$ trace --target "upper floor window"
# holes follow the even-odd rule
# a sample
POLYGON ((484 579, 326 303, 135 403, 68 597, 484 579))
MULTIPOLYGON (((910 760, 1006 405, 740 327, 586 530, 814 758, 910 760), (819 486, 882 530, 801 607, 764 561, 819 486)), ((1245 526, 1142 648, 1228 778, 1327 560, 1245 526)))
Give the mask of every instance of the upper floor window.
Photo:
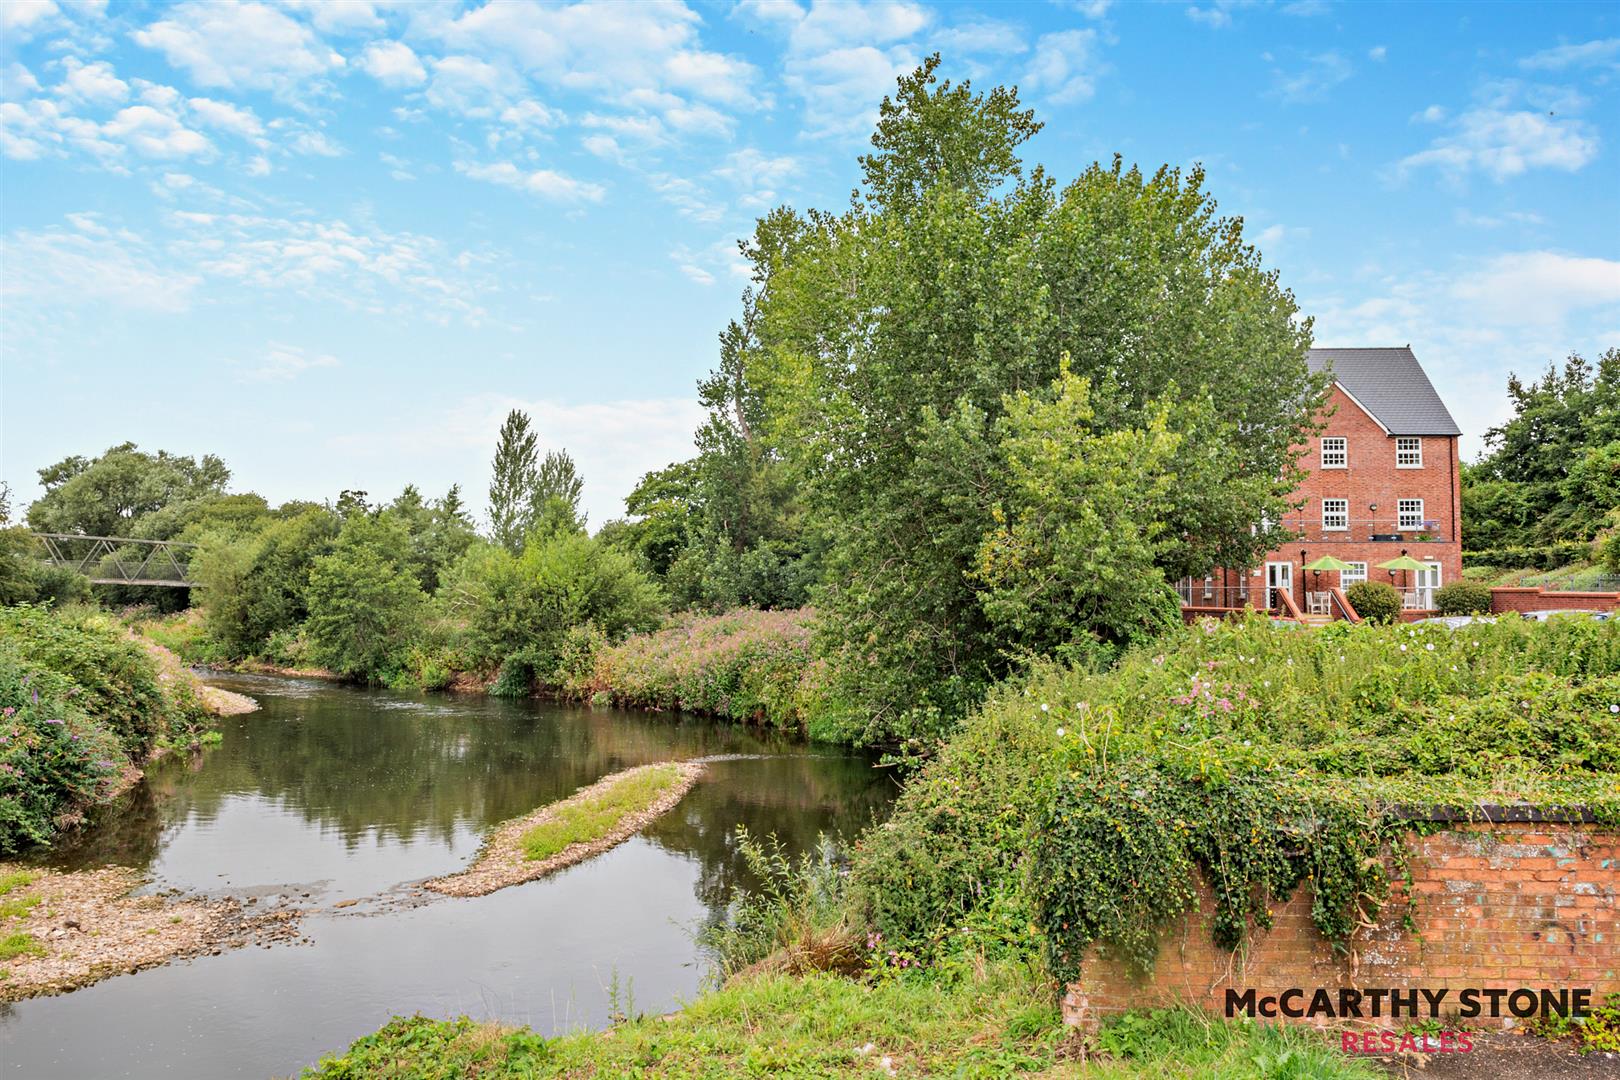
POLYGON ((1321 467, 1325 469, 1347 467, 1347 439, 1343 437, 1324 437, 1320 439, 1321 451, 1321 467))
POLYGON ((1421 530, 1424 526, 1424 503, 1422 499, 1398 499, 1398 521, 1397 525, 1399 530, 1421 530))
POLYGON ((1422 439, 1417 437, 1398 437, 1396 441, 1397 461, 1397 468, 1422 468, 1422 439))
POLYGON ((1344 499, 1324 499, 1322 505, 1322 526, 1325 531, 1344 531, 1348 529, 1348 501, 1344 499))

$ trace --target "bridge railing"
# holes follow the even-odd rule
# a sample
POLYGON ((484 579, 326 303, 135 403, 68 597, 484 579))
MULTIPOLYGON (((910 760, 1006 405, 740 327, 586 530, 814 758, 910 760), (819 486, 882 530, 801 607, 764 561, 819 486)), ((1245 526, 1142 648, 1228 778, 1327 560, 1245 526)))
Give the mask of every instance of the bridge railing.
POLYGON ((189 560, 195 544, 177 541, 56 533, 33 533, 43 549, 42 562, 85 575, 94 584, 190 587, 196 584, 189 574, 189 560))

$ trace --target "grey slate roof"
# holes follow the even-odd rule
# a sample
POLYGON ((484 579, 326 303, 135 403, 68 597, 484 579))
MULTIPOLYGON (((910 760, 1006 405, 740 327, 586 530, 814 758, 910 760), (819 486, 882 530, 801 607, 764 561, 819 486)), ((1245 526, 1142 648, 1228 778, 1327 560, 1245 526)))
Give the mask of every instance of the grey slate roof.
POLYGON ((1308 365, 1313 372, 1330 368, 1336 381, 1393 435, 1461 435, 1460 430, 1410 348, 1404 347, 1343 348, 1314 348, 1309 351, 1308 365))

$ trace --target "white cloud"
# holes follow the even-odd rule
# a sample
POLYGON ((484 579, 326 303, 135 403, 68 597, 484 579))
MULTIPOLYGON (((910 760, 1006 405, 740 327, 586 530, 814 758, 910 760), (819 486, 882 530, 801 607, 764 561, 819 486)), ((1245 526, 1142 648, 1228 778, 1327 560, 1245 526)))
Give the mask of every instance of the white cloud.
POLYGON ((239 89, 266 89, 289 93, 345 64, 343 58, 324 44, 307 26, 262 3, 221 4, 191 1, 168 11, 165 17, 134 33, 132 38, 142 46, 162 52, 171 65, 187 70, 198 85, 239 89))
POLYGON ((432 81, 427 90, 427 100, 435 107, 477 118, 492 118, 521 92, 522 81, 512 72, 474 56, 452 55, 432 61, 432 81))
POLYGON ((1448 114, 1446 109, 1442 105, 1432 104, 1411 118, 1414 122, 1437 123, 1444 120, 1448 114))
POLYGON ((144 156, 160 158, 188 157, 207 153, 213 148, 205 136, 186 127, 173 116, 147 105, 134 105, 121 110, 102 126, 102 131, 110 138, 122 141, 144 156))
POLYGON ((1452 297, 1472 310, 1475 319, 1489 323, 1561 325, 1576 312, 1593 308, 1620 306, 1620 261, 1602 258, 1569 256, 1548 250, 1501 255, 1459 278, 1450 290, 1452 297))
POLYGON ((1350 78, 1354 70, 1348 60, 1335 50, 1309 57, 1304 67, 1292 73, 1276 72, 1276 92, 1287 102, 1296 103, 1319 101, 1325 98, 1332 89, 1350 78))
POLYGON ((280 0, 283 6, 305 14, 317 29, 328 33, 343 34, 381 30, 385 23, 371 0, 280 0))
POLYGON ((206 98, 191 98, 187 103, 195 117, 204 125, 233 134, 250 141, 260 141, 264 131, 263 125, 251 108, 206 98))
POLYGON ((7 270, 0 278, 0 295, 11 305, 51 309, 86 308, 107 305, 128 309, 168 312, 186 311, 201 280, 197 275, 158 265, 144 243, 126 233, 116 233, 85 215, 70 216, 71 229, 20 230, 5 237, 1 245, 7 270))
POLYGON ((690 280, 700 285, 711 286, 715 283, 715 277, 707 271, 691 263, 680 263, 679 268, 680 272, 690 280))
POLYGON ((339 362, 333 355, 313 353, 299 347, 275 343, 271 343, 261 358, 252 366, 241 371, 238 378, 243 382, 279 382, 290 381, 311 370, 339 366, 339 362))
POLYGON ((1367 57, 1375 62, 1383 62, 1387 57, 1387 47, 1383 45, 1378 45, 1368 50, 1367 57))
POLYGON ((404 87, 420 85, 426 80, 426 71, 419 57, 408 45, 398 41, 382 41, 369 44, 358 60, 359 67, 376 80, 390 87, 404 87))
POLYGON ((867 45, 836 49, 805 57, 789 58, 783 80, 804 101, 803 118, 806 133, 815 136, 856 136, 871 131, 881 98, 895 90, 898 78, 914 69, 920 63, 917 54, 906 47, 897 47, 885 50, 867 45))
POLYGON ((1509 372, 1537 369, 1574 349, 1592 355, 1613 342, 1614 329, 1620 325, 1620 262, 1547 251, 1506 253, 1447 272, 1382 275, 1371 281, 1341 283, 1341 294, 1317 298, 1301 295, 1301 307, 1315 315, 1315 341, 1321 345, 1411 344, 1465 433, 1465 455, 1478 452, 1484 430, 1504 420, 1510 409, 1503 390, 1509 372))
POLYGON ((103 60, 85 64, 75 57, 69 56, 63 59, 62 64, 65 74, 62 81, 56 88, 57 92, 64 97, 87 103, 105 105, 123 102, 129 95, 129 85, 115 75, 112 66, 103 60))
POLYGON ((454 167, 457 171, 469 177, 526 192, 557 202, 600 202, 606 192, 600 185, 570 177, 548 169, 523 170, 510 162, 484 164, 457 160, 454 167))
POLYGON ((808 12, 793 28, 789 45, 793 51, 805 54, 843 49, 856 45, 884 45, 912 38, 930 24, 931 15, 923 6, 899 0, 874 0, 870 2, 835 0, 814 0, 808 12))
POLYGON ((981 20, 942 29, 933 34, 931 40, 945 55, 972 53, 999 55, 1012 55, 1028 51, 1029 45, 1021 28, 1011 23, 992 20, 981 20))
POLYGON ((0 97, 9 100, 23 97, 29 94, 39 92, 41 85, 29 69, 19 63, 10 63, 0 73, 0 97))
POLYGON ((1238 9, 1252 6, 1257 0, 1216 0, 1210 6, 1201 8, 1195 5, 1186 8, 1187 16, 1194 21, 1218 29, 1229 27, 1232 22, 1232 12, 1238 9))
POLYGON ((36 33, 55 22, 60 13, 58 6, 51 0, 8 0, 0 6, 0 31, 9 39, 16 42, 27 41, 36 33))
POLYGON ((1576 44, 1568 44, 1540 51, 1520 61, 1521 68, 1533 70, 1561 70, 1572 67, 1603 65, 1612 65, 1620 62, 1620 38, 1607 38, 1576 44))
POLYGON ((1096 31, 1088 29, 1061 31, 1042 35, 1036 42, 1034 54, 1023 78, 1024 88, 1041 95, 1054 104, 1066 104, 1088 99, 1094 94, 1094 78, 1100 66, 1094 55, 1096 31))
POLYGON ((1598 153, 1598 139, 1581 120, 1522 110, 1512 111, 1487 107, 1470 110, 1458 116, 1451 133, 1436 139, 1428 149, 1408 156, 1397 163, 1397 174, 1403 176, 1416 169, 1435 167, 1457 176, 1477 169, 1501 181, 1539 167, 1574 172, 1589 163, 1598 153))
POLYGON ((289 148, 295 153, 309 156, 338 157, 344 153, 342 147, 335 143, 323 132, 308 129, 298 131, 289 143, 289 148))
POLYGON ((500 122, 510 128, 516 128, 530 131, 556 127, 565 121, 565 116, 560 112, 532 99, 525 99, 507 107, 500 114, 500 122))

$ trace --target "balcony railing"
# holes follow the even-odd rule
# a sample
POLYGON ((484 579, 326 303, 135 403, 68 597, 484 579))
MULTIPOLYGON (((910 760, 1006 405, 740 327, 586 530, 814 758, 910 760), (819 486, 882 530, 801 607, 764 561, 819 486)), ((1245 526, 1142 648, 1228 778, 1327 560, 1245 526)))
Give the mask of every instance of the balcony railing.
POLYGON ((1264 587, 1243 585, 1223 585, 1217 582, 1206 584, 1203 579, 1191 578, 1178 581, 1175 588, 1184 606, 1239 609, 1250 606, 1261 608, 1265 605, 1264 587))
POLYGON ((1403 527, 1398 519, 1388 517, 1343 519, 1344 525, 1340 528, 1327 528, 1320 516, 1312 518, 1292 517, 1281 520, 1280 526, 1294 534, 1297 541, 1311 543, 1363 541, 1400 543, 1449 540, 1442 527, 1442 522, 1435 519, 1424 519, 1417 528, 1403 527))

